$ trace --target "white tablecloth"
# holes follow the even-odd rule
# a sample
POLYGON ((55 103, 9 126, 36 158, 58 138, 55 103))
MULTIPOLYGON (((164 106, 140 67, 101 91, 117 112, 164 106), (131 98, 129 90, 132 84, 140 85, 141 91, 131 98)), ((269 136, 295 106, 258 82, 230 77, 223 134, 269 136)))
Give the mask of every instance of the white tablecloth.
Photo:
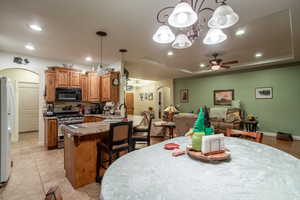
POLYGON ((184 149, 187 144, 191 142, 189 138, 185 137, 180 137, 174 139, 132 152, 118 159, 109 167, 104 176, 101 187, 101 199, 106 200, 300 200, 300 160, 286 153, 266 145, 236 138, 225 138, 225 146, 231 150, 231 161, 217 164, 200 162, 192 159, 186 155, 178 157, 172 157, 171 152, 163 149, 164 144, 170 142, 177 142, 184 149))

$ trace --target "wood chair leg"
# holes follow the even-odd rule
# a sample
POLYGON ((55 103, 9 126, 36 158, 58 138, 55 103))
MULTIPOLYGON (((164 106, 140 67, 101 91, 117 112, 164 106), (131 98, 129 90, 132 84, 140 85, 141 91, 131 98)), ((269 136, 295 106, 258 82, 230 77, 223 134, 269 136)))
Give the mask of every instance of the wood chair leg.
POLYGON ((103 162, 102 158, 102 154, 100 145, 98 143, 97 148, 97 157, 96 172, 96 182, 101 183, 102 178, 100 172, 101 169, 103 165, 102 160, 103 162))
POLYGON ((136 150, 136 141, 134 139, 133 143, 132 147, 133 145, 133 150, 136 150))
POLYGON ((151 144, 151 138, 149 136, 147 139, 147 146, 150 146, 151 144))
POLYGON ((111 165, 112 161, 112 154, 113 153, 109 152, 109 165, 111 165))

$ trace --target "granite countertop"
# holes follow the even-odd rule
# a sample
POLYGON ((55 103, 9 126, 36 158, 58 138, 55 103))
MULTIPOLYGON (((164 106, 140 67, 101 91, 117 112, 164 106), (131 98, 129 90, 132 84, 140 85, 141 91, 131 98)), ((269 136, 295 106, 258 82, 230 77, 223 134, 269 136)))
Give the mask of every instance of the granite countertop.
MULTIPOLYGON (((112 115, 96 114, 84 114, 84 117, 88 117, 90 116, 95 117, 99 117, 108 119, 115 118, 119 118, 122 116, 118 115, 112 115)), ((57 119, 57 117, 55 115, 51 116, 44 115, 44 119, 57 119)))
MULTIPOLYGON (((105 120, 100 122, 96 122, 77 124, 73 125, 73 127, 75 126, 76 128, 72 128, 71 126, 67 125, 63 125, 62 128, 70 133, 74 136, 80 136, 78 137, 89 135, 105 133, 109 131, 110 124, 115 122, 119 122, 122 120, 120 119, 107 119, 105 120)), ((133 115, 129 115, 128 118, 129 121, 133 121, 133 126, 138 126, 142 120, 144 118, 141 116, 133 115)))
POLYGON ((90 117, 88 116, 96 117, 107 118, 105 119, 110 118, 119 118, 122 116, 120 115, 112 115, 98 114, 84 114, 85 117, 90 117))
POLYGON ((55 116, 48 116, 44 115, 44 119, 48 120, 49 119, 57 119, 57 117, 55 116))

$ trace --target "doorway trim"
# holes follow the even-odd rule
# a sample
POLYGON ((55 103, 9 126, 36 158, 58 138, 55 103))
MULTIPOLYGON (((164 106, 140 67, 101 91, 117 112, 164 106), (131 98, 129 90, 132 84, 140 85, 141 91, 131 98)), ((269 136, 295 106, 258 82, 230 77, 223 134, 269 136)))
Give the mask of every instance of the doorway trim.
MULTIPOLYGON (((28 71, 38 75, 39 79, 39 86, 38 99, 39 97, 38 103, 39 107, 38 122, 39 131, 38 129, 39 135, 39 141, 41 136, 40 134, 41 128, 41 122, 43 122, 43 115, 42 111, 43 103, 41 100, 41 91, 43 91, 43 85, 41 82, 41 72, 32 68, 28 66, 20 66, 16 67, 14 66, 10 66, 6 67, 0 66, 0 72, 2 72, 6 70, 18 69, 28 71)), ((15 135, 15 137, 12 137, 12 142, 18 142, 19 140, 19 119, 16 119, 16 123, 15 125, 17 129, 15 135)), ((17 88, 13 88, 17 90, 18 90, 18 81, 16 81, 15 86, 17 88)), ((19 111, 19 104, 16 104, 17 109, 16 110, 18 113, 19 111)), ((16 96, 17 100, 18 99, 20 98, 16 96)))

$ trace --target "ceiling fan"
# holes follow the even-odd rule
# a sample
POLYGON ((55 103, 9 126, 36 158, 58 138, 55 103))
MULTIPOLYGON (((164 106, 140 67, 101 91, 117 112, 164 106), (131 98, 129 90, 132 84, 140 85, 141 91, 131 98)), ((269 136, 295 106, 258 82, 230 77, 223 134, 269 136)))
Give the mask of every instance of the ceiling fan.
POLYGON ((228 65, 237 64, 238 62, 238 60, 231 61, 225 62, 223 62, 223 60, 217 57, 220 55, 217 53, 213 53, 215 54, 212 54, 213 59, 209 60, 209 65, 206 67, 214 71, 216 71, 222 68, 227 69, 229 69, 231 66, 228 65))

